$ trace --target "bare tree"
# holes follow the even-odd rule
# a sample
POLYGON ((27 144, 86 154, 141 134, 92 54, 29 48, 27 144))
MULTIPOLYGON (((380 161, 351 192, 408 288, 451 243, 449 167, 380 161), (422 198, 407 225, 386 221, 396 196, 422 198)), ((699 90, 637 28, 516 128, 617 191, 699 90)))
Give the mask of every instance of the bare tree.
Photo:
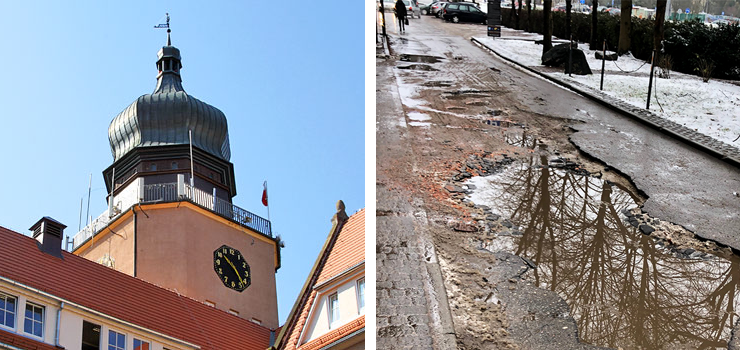
POLYGON ((618 54, 621 55, 626 53, 630 50, 631 42, 631 26, 632 0, 622 0, 621 3, 620 28, 619 42, 618 49, 618 54))
POLYGON ((572 29, 571 24, 572 0, 566 0, 566 39, 570 40, 572 32, 571 31, 572 29))
POLYGON ((552 48, 552 21, 551 14, 552 0, 544 0, 543 5, 543 14, 544 24, 543 33, 543 55, 552 48))
POLYGON ((592 3, 591 20, 590 47, 591 50, 598 50, 599 46, 597 40, 597 35, 598 13, 598 0, 593 0, 592 3))
POLYGON ((667 4, 667 0, 657 0, 656 13, 654 31, 654 50, 656 51, 656 55, 655 59, 659 62, 658 57, 660 54, 662 46, 661 41, 662 43, 664 32, 664 24, 666 8, 667 4))
POLYGON ((533 26, 533 22, 531 18, 532 4, 532 0, 526 0, 527 10, 527 16, 528 14, 527 21, 527 31, 530 32, 534 32, 533 26))
POLYGON ((522 0, 519 0, 519 5, 516 16, 516 28, 517 30, 521 29, 520 26, 520 22, 522 7, 522 0))

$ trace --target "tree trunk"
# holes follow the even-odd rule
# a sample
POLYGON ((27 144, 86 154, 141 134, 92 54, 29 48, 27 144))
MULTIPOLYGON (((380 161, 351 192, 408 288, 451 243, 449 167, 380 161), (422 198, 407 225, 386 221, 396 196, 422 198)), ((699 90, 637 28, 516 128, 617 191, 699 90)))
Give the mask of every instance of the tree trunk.
POLYGON ((522 1, 524 0, 519 0, 519 5, 516 17, 516 28, 517 30, 521 29, 520 26, 520 22, 522 7, 522 1))
MULTIPOLYGON (((511 18, 512 16, 516 16, 516 12, 515 3, 513 0, 511 3, 511 10, 509 18, 510 23, 511 22, 511 18)), ((518 18, 515 18, 515 24, 518 23, 518 18)), ((515 29, 519 29, 517 28, 515 27, 515 29)))
POLYGON ((571 33, 572 35, 571 28, 571 18, 572 4, 572 0, 566 0, 566 37, 563 39, 570 40, 571 38, 571 33))
POLYGON ((533 22, 531 17, 532 5, 532 0, 528 0, 526 1, 527 7, 527 16, 528 14, 527 21, 527 31, 531 33, 532 32, 534 32, 533 26, 533 22))
POLYGON ((667 0, 657 0, 654 33, 654 48, 659 54, 662 48, 662 43, 664 32, 664 24, 666 8, 667 4, 667 0))
POLYGON ((543 26, 544 24, 543 33, 543 55, 552 48, 552 23, 551 12, 552 0, 544 0, 543 5, 543 26))
POLYGON ((598 50, 597 23, 598 25, 598 0, 593 0, 592 5, 591 21, 590 44, 590 50, 598 50))
POLYGON ((618 49, 618 54, 622 55, 626 53, 630 50, 631 42, 631 24, 632 0, 622 0, 621 3, 620 26, 620 31, 618 49))

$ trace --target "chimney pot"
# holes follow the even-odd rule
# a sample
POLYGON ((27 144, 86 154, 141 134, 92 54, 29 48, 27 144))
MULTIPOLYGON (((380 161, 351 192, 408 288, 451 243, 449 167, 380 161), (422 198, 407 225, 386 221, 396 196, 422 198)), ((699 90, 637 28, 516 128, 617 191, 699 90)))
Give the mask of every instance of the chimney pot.
POLYGON ((29 228, 32 232, 32 237, 38 241, 39 249, 43 252, 57 257, 62 258, 61 247, 63 231, 67 226, 46 215, 29 228))

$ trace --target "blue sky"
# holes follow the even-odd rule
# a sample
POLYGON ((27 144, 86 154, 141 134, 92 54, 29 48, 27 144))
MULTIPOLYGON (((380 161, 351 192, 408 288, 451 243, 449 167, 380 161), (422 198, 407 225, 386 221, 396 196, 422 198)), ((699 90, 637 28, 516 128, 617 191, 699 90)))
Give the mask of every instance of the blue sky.
POLYGON ((156 53, 166 42, 166 30, 152 28, 164 20, 165 11, 171 14, 172 44, 181 50, 183 87, 187 93, 222 110, 227 117, 238 192, 234 204, 267 218, 267 210, 260 202, 263 180, 268 180, 272 230, 283 237, 282 268, 276 273, 280 321, 284 322, 330 229, 336 201, 342 198, 350 215, 365 206, 364 130, 365 96, 363 3, 351 1, 317 5, 301 2, 77 1, 7 1, 0 4, 0 160, 3 164, 0 173, 0 225, 28 235, 27 229, 42 216, 50 216, 69 226, 64 233, 72 235, 77 231, 81 198, 87 199, 89 177, 92 172, 91 216, 96 217, 106 209, 102 171, 113 163, 107 133, 110 120, 138 97, 154 91, 156 80, 156 53))

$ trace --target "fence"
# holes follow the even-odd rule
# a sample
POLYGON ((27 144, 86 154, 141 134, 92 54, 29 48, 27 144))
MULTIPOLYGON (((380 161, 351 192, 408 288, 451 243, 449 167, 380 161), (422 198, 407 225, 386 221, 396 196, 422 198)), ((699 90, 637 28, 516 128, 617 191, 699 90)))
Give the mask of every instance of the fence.
POLYGON ((75 249, 105 227, 114 219, 134 205, 141 203, 146 204, 165 202, 174 202, 182 200, 186 200, 246 227, 266 235, 272 237, 270 221, 217 197, 212 194, 185 184, 178 188, 178 183, 164 183, 138 186, 138 196, 122 196, 114 197, 115 209, 111 214, 108 209, 73 237, 73 249, 75 249))

